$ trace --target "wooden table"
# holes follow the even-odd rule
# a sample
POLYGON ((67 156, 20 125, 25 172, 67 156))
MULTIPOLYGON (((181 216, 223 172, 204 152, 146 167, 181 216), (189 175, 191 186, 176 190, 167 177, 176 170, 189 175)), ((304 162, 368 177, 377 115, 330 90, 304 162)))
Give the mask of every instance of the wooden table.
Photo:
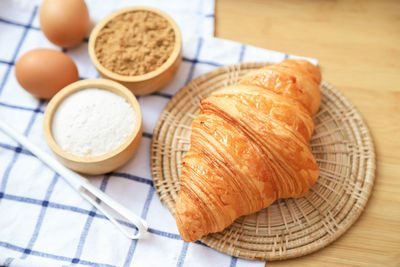
POLYGON ((271 263, 267 266, 301 265, 306 266, 341 266, 345 265, 364 266, 378 265, 383 266, 400 266, 400 1, 316 1, 216 0, 216 13, 215 36, 274 50, 305 56, 318 58, 324 79, 336 86, 359 110, 370 128, 375 143, 377 159, 376 179, 372 195, 365 210, 357 222, 338 240, 329 246, 315 253, 297 259, 271 263))

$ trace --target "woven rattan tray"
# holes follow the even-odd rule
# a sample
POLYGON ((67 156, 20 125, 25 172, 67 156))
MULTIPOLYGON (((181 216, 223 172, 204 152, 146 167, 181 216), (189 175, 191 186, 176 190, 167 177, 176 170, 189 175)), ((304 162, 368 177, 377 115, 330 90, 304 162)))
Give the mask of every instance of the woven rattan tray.
MULTIPOLYGON (((328 245, 344 233, 356 220, 363 210, 371 193, 375 174, 375 158, 373 144, 367 127, 353 105, 334 87, 323 81, 320 87, 322 95, 322 102, 319 112, 314 116, 315 130, 310 145, 321 171, 319 179, 306 196, 299 198, 278 200, 269 207, 251 215, 240 217, 230 226, 221 232, 202 237, 201 242, 224 253, 242 258, 264 260, 278 260, 292 258, 308 254, 328 245)), ((199 100, 218 89, 235 83, 248 71, 267 65, 269 63, 243 63, 219 68, 203 75, 191 81, 174 96, 164 109, 154 130, 151 153, 151 164, 154 186, 159 197, 173 214, 175 203, 179 189, 179 178, 182 158, 189 147, 191 123, 198 112, 200 105, 199 100)))

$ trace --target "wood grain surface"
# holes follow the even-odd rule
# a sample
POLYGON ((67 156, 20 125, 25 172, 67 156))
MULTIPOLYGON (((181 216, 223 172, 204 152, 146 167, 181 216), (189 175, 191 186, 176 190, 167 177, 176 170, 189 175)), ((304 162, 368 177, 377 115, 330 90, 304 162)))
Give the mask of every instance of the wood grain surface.
POLYGON ((215 35, 221 38, 229 39, 252 45, 293 54, 317 58, 321 67, 323 78, 335 86, 357 107, 370 129, 375 143, 377 159, 377 167, 375 184, 372 195, 364 212, 356 223, 338 240, 329 246, 315 253, 292 260, 267 263, 268 266, 400 266, 400 1, 333 1, 316 1, 216 0, 215 35))

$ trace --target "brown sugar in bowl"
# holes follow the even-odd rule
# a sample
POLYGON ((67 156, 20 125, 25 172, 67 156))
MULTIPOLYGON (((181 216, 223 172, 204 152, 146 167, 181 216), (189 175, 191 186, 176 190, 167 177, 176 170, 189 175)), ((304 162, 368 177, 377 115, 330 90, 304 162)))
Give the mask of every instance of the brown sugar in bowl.
MULTIPOLYGON (((131 90, 136 95, 142 95, 149 94, 158 90, 167 85, 174 76, 182 59, 182 40, 180 31, 177 25, 173 19, 162 11, 153 8, 143 7, 133 7, 120 10, 113 13, 108 16, 95 26, 90 36, 88 47, 91 60, 102 77, 116 81, 122 84, 131 90), (103 29, 112 21, 116 18, 122 15, 131 13, 133 12, 147 12, 155 14, 166 20, 173 30, 174 34, 174 42, 172 51, 167 60, 162 65, 155 69, 146 73, 137 75, 122 75, 102 65, 96 52, 96 41, 103 29)), ((128 44, 131 46, 135 46, 141 47, 141 43, 137 44, 128 44)), ((122 46, 117 48, 124 50, 122 46)))
POLYGON ((44 114, 43 127, 45 138, 49 146, 61 163, 65 166, 75 171, 86 174, 103 174, 116 169, 126 163, 132 156, 139 144, 142 136, 143 127, 141 111, 139 104, 132 92, 122 85, 114 81, 103 79, 94 79, 90 80, 84 80, 78 81, 67 86, 57 93, 51 100, 48 105, 44 114), (114 150, 98 156, 94 156, 82 157, 71 154, 63 150, 57 143, 53 136, 52 129, 53 118, 60 104, 69 96, 74 93, 89 88, 96 88, 106 90, 116 94, 124 98, 132 107, 135 112, 136 122, 134 127, 131 133, 125 142, 119 147, 114 150))

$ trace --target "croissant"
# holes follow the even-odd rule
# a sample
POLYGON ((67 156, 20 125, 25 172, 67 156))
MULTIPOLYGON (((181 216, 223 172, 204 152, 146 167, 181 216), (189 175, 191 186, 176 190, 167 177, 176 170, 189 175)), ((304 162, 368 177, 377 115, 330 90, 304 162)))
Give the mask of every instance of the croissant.
POLYGON ((253 213, 272 204, 276 199, 303 196, 316 181, 319 175, 319 168, 309 147, 309 143, 314 126, 311 116, 317 112, 321 101, 319 86, 321 79, 319 69, 307 61, 289 59, 278 64, 262 68, 249 73, 236 85, 220 89, 201 101, 200 113, 192 123, 190 148, 183 159, 180 182, 180 188, 175 207, 175 217, 180 234, 184 241, 194 241, 210 233, 221 231, 240 216, 253 213))

